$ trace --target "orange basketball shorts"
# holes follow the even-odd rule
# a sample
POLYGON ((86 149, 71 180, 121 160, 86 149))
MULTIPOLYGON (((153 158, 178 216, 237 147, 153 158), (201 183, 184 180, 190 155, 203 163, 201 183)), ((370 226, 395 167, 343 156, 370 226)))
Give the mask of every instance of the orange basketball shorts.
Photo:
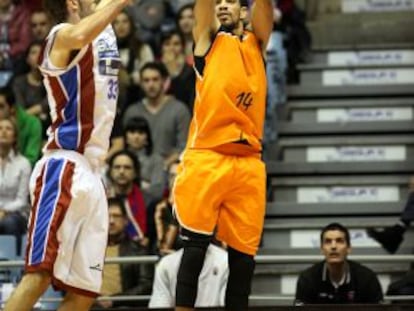
POLYGON ((266 178, 265 165, 258 156, 236 156, 219 153, 211 150, 199 149, 185 150, 173 188, 174 212, 181 226, 186 229, 193 232, 207 235, 211 235, 215 232, 218 239, 226 243, 231 247, 246 254, 255 255, 259 245, 263 227, 265 212, 265 192, 266 178))

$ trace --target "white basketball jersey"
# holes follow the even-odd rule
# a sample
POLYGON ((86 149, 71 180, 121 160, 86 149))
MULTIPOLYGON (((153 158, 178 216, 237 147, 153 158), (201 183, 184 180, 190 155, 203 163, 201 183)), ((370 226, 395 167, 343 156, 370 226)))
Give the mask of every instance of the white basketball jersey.
POLYGON ((41 57, 40 69, 44 77, 44 82, 47 92, 52 124, 48 130, 48 140, 43 151, 64 149, 78 152, 84 155, 94 167, 102 165, 108 151, 110 136, 116 111, 116 105, 118 94, 118 74, 120 61, 115 34, 110 25, 90 44, 81 49, 66 68, 58 68, 52 64, 49 55, 56 33, 67 24, 59 24, 54 27, 47 38, 41 57))

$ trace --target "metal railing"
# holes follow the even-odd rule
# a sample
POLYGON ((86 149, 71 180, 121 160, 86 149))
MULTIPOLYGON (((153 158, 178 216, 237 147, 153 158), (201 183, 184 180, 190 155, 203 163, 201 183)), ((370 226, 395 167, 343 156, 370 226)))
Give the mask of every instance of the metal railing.
MULTIPOLYGON (((257 264, 272 264, 295 263, 314 263, 323 260, 323 256, 319 255, 257 255, 255 258, 257 264)), ((414 262, 414 255, 351 255, 347 257, 351 260, 360 262, 381 263, 410 262, 414 262)), ((151 256, 139 256, 119 257, 107 258, 104 263, 112 264, 135 263, 156 263, 160 257, 153 255, 151 256)), ((20 267, 24 266, 24 260, 9 260, 7 261, 0 261, 0 267, 20 267)))
MULTIPOLYGON (((317 255, 259 255, 254 258, 258 264, 311 263, 317 262, 323 260, 323 256, 317 255)), ((414 255, 351 255, 348 259, 360 262, 381 263, 410 262, 414 262, 414 255)), ((105 261, 106 264, 142 263, 155 263, 159 260, 159 256, 133 256, 131 257, 121 257, 107 258, 105 261)), ((294 297, 290 295, 251 295, 249 299, 252 301, 278 301, 293 302, 294 297)), ((130 295, 128 296, 104 297, 99 297, 98 300, 126 301, 139 300, 149 300, 151 296, 145 295, 130 295)), ((9 261, 0 261, 0 268, 9 267, 21 267, 25 264, 23 260, 11 260, 9 261)), ((414 296, 402 296, 384 296, 385 301, 414 301, 414 296)), ((39 302, 58 302, 63 298, 42 298, 39 302)))

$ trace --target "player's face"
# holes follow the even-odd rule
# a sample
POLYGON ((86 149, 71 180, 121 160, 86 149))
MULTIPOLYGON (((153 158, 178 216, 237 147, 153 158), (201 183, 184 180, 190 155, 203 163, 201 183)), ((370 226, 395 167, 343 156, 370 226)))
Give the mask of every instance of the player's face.
POLYGON ((136 174, 134 170, 134 166, 132 161, 129 156, 123 155, 118 155, 114 160, 111 167, 110 172, 111 178, 116 185, 123 187, 127 187, 133 184, 134 179, 136 178, 136 174))
POLYGON ((130 149, 135 150, 140 150, 145 147, 148 143, 148 140, 146 132, 135 130, 132 131, 130 130, 126 132, 126 144, 130 149))
POLYGON ((131 32, 131 24, 129 19, 126 13, 122 12, 118 14, 113 23, 113 25, 114 31, 118 39, 119 38, 124 38, 128 37, 131 32))
POLYGON ((322 241, 321 249, 322 253, 325 257, 326 262, 329 264, 340 264, 344 262, 347 256, 351 252, 351 247, 347 243, 345 233, 341 231, 336 230, 325 231, 322 241))
POLYGON ((159 97, 163 94, 164 80, 158 70, 148 69, 147 69, 142 72, 141 81, 141 85, 145 94, 145 96, 149 99, 155 99, 159 97))
POLYGON ((4 120, 0 120, 0 147, 2 146, 6 146, 6 145, 10 147, 14 145, 16 140, 16 135, 14 126, 10 120, 8 119, 2 119, 4 120))
POLYGON ((181 16, 179 17, 178 24, 180 29, 183 34, 187 35, 192 33, 192 31, 194 24, 194 16, 193 9, 191 8, 187 8, 181 12, 181 16))
POLYGON ((234 29, 238 26, 241 21, 247 17, 247 11, 245 7, 241 7, 239 0, 216 0, 216 15, 222 25, 229 29, 234 29))
POLYGON ((108 231, 110 236, 115 236, 120 234, 124 232, 127 222, 126 218, 122 213, 122 211, 120 207, 116 205, 110 205, 108 210, 109 218, 109 231, 108 231))

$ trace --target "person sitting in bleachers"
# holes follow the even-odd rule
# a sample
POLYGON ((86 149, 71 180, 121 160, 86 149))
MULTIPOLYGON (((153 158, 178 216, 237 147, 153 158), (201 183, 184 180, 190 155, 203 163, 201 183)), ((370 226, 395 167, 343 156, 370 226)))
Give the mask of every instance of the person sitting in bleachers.
POLYGON ((348 229, 338 223, 331 223, 322 229, 320 237, 321 251, 325 258, 322 262, 317 263, 301 273, 297 282, 295 301, 295 305, 312 304, 373 304, 382 302, 383 298, 382 288, 376 275, 372 270, 356 262, 346 259, 351 250, 350 235, 348 229))
POLYGON ((140 76, 139 71, 145 64, 154 60, 154 55, 149 45, 140 40, 137 34, 134 22, 128 10, 124 10, 120 12, 112 23, 116 37, 122 65, 120 69, 119 84, 120 82, 120 93, 119 104, 122 111, 130 104, 135 101, 141 99, 142 93, 139 83, 140 83, 140 76))
POLYGON ((183 150, 186 144, 188 131, 190 120, 190 113, 184 104, 172 96, 166 94, 170 77, 164 64, 155 62, 151 62, 144 65, 140 72, 141 76, 141 85, 145 94, 145 98, 141 101, 133 104, 125 111, 123 118, 123 128, 133 117, 143 117, 147 120, 154 138, 154 151, 163 157, 165 167, 177 160, 179 155, 183 150))
POLYGON ((159 56, 161 35, 163 32, 168 31, 174 28, 174 21, 170 15, 168 3, 164 0, 132 0, 130 5, 127 8, 134 20, 140 39, 151 46, 152 50, 157 58, 159 56))
POLYGON ((108 178, 108 188, 107 186, 108 197, 124 197, 124 203, 129 221, 126 229, 129 237, 134 240, 139 242, 143 246, 147 247, 149 242, 147 236, 147 211, 142 191, 140 188, 140 164, 134 154, 127 150, 122 150, 117 152, 109 159, 107 176, 108 178))
POLYGON ((42 82, 42 76, 37 64, 42 48, 42 41, 35 41, 31 43, 26 52, 25 63, 28 68, 27 72, 14 78, 12 86, 16 101, 27 113, 38 118, 42 123, 42 133, 44 138, 46 139, 46 130, 50 124, 49 109, 46 92, 46 90, 42 82))
MULTIPOLYGON (((229 272, 227 251, 222 247, 217 240, 209 245, 206 252, 205 259, 198 282, 198 292, 195 304, 196 307, 215 307, 224 306, 224 300, 228 276, 229 272)), ((175 298, 177 275, 183 251, 182 249, 163 257, 158 263, 155 270, 155 275, 151 298, 149 304, 149 308, 172 308, 175 304, 175 298)))
POLYGON ((194 24, 195 19, 194 18, 194 5, 193 1, 180 7, 176 15, 176 24, 177 30, 181 33, 184 38, 184 49, 187 62, 191 65, 195 64, 194 63, 193 54, 193 47, 194 43, 192 31, 194 24))
POLYGON ((14 62, 19 59, 19 57, 23 55, 30 43, 31 39, 30 25, 29 20, 30 16, 30 12, 25 5, 12 0, 0 1, 0 69, 5 70, 14 70, 14 62))
POLYGON ((29 182, 31 170, 31 166, 28 160, 18 152, 17 142, 18 130, 13 118, 5 118, 0 121, 0 234, 6 234, 15 235, 17 239, 17 249, 20 250, 20 238, 25 232, 27 225, 27 221, 29 189, 29 182))
POLYGON ((179 236, 179 227, 178 223, 173 214, 172 199, 172 192, 171 192, 176 176, 179 162, 177 161, 168 166, 168 186, 169 196, 158 202, 155 208, 154 216, 154 220, 156 232, 156 253, 163 255, 168 254, 173 252, 182 246, 182 242, 179 236))
MULTIPOLYGON (((145 295, 149 295, 151 291, 153 275, 153 264, 149 263, 138 264, 136 263, 129 263, 125 264, 105 264, 103 270, 103 280, 101 293, 106 296, 145 295)), ((109 227, 108 238, 108 245, 106 251, 106 258, 148 255, 147 250, 134 240, 130 239, 126 231, 129 222, 126 209, 122 198, 110 198, 108 201, 109 227)), ((118 301, 106 300, 104 301, 97 301, 97 305, 104 308, 129 307, 134 306, 134 307, 147 305, 144 301, 118 301)))
POLYGON ((367 230, 368 235, 377 241, 390 253, 395 253, 398 249, 402 242, 404 238, 404 234, 407 229, 410 225, 414 218, 414 178, 412 178, 410 182, 410 188, 407 200, 404 208, 401 213, 400 218, 398 222, 392 226, 381 229, 375 229, 371 228, 367 230))
POLYGON ((35 41, 41 41, 45 40, 46 37, 50 31, 52 26, 52 23, 46 12, 42 9, 37 9, 32 12, 30 17, 30 21, 32 40, 35 41))
POLYGON ((163 34, 161 42, 161 60, 167 69, 171 80, 169 92, 171 94, 177 99, 185 104, 190 112, 192 113, 195 90, 195 73, 193 67, 187 63, 185 52, 185 40, 182 34, 178 30, 174 30, 167 33, 163 34))
POLYGON ((164 169, 163 158, 158 154, 153 151, 153 139, 149 125, 146 119, 141 117, 137 117, 131 119, 126 125, 124 132, 125 148, 135 154, 140 164, 141 171, 140 169, 141 188, 148 204, 153 201, 158 201, 162 199, 166 181, 164 169))
POLYGON ((29 114, 17 103, 12 89, 8 87, 0 88, 0 120, 6 118, 12 118, 16 123, 19 130, 17 139, 20 152, 24 156, 29 160, 32 166, 38 159, 40 155, 42 143, 42 126, 40 120, 36 117, 29 114))

